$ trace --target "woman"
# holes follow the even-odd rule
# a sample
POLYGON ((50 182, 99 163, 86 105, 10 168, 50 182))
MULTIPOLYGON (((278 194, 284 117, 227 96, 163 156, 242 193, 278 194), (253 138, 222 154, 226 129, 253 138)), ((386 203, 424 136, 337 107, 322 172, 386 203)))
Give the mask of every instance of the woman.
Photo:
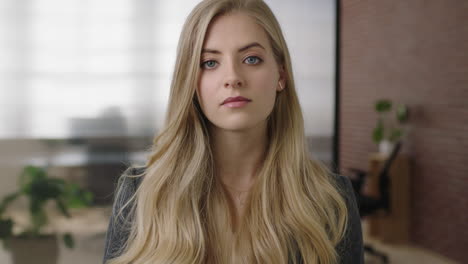
POLYGON ((306 148, 302 115, 295 90, 289 53, 278 22, 266 4, 260 0, 205 0, 195 7, 187 19, 181 34, 172 84, 166 125, 160 135, 155 139, 150 159, 144 168, 130 168, 121 178, 108 233, 104 260, 108 263, 303 263, 362 263, 362 240, 359 216, 349 180, 331 173, 316 161, 311 160, 306 148))

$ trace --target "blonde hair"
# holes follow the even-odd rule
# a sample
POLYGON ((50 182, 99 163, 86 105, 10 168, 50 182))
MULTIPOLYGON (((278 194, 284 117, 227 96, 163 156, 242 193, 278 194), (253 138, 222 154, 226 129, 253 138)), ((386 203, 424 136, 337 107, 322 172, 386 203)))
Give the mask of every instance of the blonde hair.
POLYGON ((120 212, 129 207, 132 218, 130 234, 120 256, 112 259, 109 263, 270 263, 297 263, 297 256, 301 256, 305 263, 338 263, 338 256, 335 247, 344 236, 348 216, 345 200, 337 190, 337 184, 329 171, 320 163, 311 159, 306 147, 302 114, 295 89, 289 52, 278 22, 267 5, 262 0, 205 0, 198 4, 191 13, 184 24, 177 50, 177 57, 171 87, 169 106, 165 126, 161 133, 155 138, 151 156, 142 175, 142 181, 133 197, 122 206, 120 212), (196 89, 200 68, 200 57, 206 31, 213 18, 232 12, 243 12, 251 16, 267 33, 278 65, 283 67, 287 77, 285 89, 277 95, 274 108, 268 119, 268 135, 269 141, 264 161, 251 192, 242 224, 232 233, 233 219, 227 195, 214 173, 214 165, 206 119, 201 110, 196 94, 196 89))

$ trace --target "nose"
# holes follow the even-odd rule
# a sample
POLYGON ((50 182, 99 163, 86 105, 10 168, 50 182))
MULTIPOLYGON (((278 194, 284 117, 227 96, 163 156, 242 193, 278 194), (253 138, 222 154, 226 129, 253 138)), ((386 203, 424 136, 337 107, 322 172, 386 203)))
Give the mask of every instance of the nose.
POLYGON ((244 86, 245 84, 241 74, 235 63, 229 63, 227 66, 226 73, 226 77, 224 83, 224 87, 227 88, 231 87, 232 88, 240 88, 244 86))

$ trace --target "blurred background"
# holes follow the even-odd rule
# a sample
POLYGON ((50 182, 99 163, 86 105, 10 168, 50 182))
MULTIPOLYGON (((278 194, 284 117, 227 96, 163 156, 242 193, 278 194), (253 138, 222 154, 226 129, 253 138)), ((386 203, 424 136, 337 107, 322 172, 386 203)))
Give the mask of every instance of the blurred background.
MULTIPOLYGON (((296 0, 292 1, 266 0, 279 20, 291 53, 296 84, 304 114, 306 131, 310 152, 334 171, 354 179, 365 179, 357 194, 380 200, 384 191, 378 183, 398 142, 403 142, 389 165, 391 207, 380 208, 363 219, 366 241, 393 263, 467 263, 468 259, 462 252, 468 244, 468 196, 465 191, 468 186, 468 52, 466 44, 468 33, 468 6, 466 1, 415 0, 411 1, 296 0)), ((75 249, 71 250, 58 243, 58 263, 100 263, 104 248, 104 240, 116 180, 129 164, 144 164, 153 138, 160 130, 164 120, 177 43, 183 22, 198 0, 0 0, 0 199, 18 189, 18 178, 27 164, 45 168, 48 174, 75 183, 91 192, 94 198, 91 207, 74 210, 70 220, 51 213, 49 221, 56 233, 71 232, 76 236, 75 249)), ((9 250, 0 250, 0 262, 18 264, 9 250)), ((20 202, 11 206, 10 214, 21 220, 25 217, 20 202)), ((384 263, 385 257, 366 253, 366 263, 384 263)))

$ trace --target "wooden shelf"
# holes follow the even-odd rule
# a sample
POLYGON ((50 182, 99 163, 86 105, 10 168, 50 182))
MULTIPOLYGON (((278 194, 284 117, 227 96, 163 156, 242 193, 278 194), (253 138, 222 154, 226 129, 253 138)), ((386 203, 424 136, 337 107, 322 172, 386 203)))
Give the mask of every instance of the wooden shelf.
MULTIPOLYGON (((390 181, 390 208, 389 212, 382 211, 368 217, 369 223, 369 235, 388 243, 409 243, 410 211, 410 162, 408 156, 401 154, 396 157, 389 171, 390 181)), ((367 195, 378 198, 380 194, 378 190, 379 178, 379 173, 382 168, 387 156, 377 153, 372 153, 369 157, 369 174, 364 191, 367 195)))

